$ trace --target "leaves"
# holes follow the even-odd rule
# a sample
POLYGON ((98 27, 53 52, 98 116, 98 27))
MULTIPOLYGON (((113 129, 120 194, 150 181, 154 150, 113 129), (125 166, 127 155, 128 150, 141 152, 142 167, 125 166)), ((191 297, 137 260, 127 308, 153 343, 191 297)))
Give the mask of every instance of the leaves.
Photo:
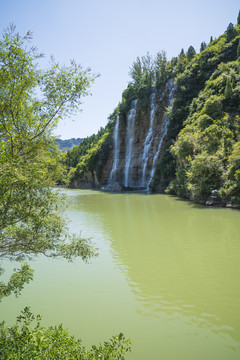
MULTIPOLYGON (((87 95, 90 86, 96 77, 89 69, 83 70, 81 66, 72 61, 69 66, 61 66, 57 63, 53 62, 48 70, 41 70, 37 62, 43 55, 37 53, 36 48, 28 48, 26 43, 32 37, 29 32, 24 38, 14 31, 16 27, 12 26, 3 33, 3 37, 0 43, 0 199, 0 258, 22 261, 38 254, 55 257, 60 256, 70 260, 77 256, 86 260, 96 254, 89 241, 78 236, 69 234, 65 223, 56 209, 60 200, 57 192, 51 189, 64 171, 60 155, 54 143, 55 139, 51 134, 52 129, 61 118, 73 112, 79 107, 82 97, 87 95)), ((8 285, 2 285, 2 296, 14 292, 18 295, 24 283, 29 282, 32 278, 32 274, 29 268, 24 267, 10 277, 8 285)))
POLYGON ((238 85, 240 81, 240 66, 238 61, 234 61, 219 65, 211 77, 206 83, 204 88, 193 101, 190 107, 190 113, 185 126, 180 132, 177 140, 170 150, 177 161, 177 168, 175 185, 172 185, 177 193, 190 197, 198 201, 203 200, 210 195, 212 190, 218 189, 223 197, 228 199, 232 196, 236 196, 240 197, 239 178, 240 169, 239 166, 239 132, 240 128, 239 115, 240 101, 238 85), (187 176, 181 176, 184 172, 187 176))
POLYGON ((62 325, 46 328, 41 326, 41 317, 32 314, 29 307, 26 307, 17 319, 16 325, 7 328, 4 323, 0 324, 0 355, 2 360, 13 359, 32 359, 30 360, 44 359, 48 360, 53 359, 63 360, 67 359, 78 360, 100 359, 105 360, 124 360, 127 352, 131 351, 131 341, 126 339, 122 333, 117 336, 112 337, 109 341, 105 341, 103 345, 95 346, 88 350, 83 346, 81 340, 78 340, 69 334, 67 330, 63 329, 62 325))

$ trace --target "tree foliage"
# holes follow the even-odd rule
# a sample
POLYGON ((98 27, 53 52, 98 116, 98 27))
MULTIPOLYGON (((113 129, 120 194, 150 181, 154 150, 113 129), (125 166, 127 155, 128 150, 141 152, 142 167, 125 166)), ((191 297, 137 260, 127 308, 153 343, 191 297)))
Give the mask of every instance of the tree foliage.
MULTIPOLYGON (((239 28, 235 27, 236 35, 228 44, 226 34, 211 42, 203 51, 193 57, 193 59, 181 67, 178 64, 178 70, 175 82, 177 89, 176 95, 169 116, 170 121, 168 129, 167 140, 163 154, 156 173, 157 176, 156 181, 163 189, 167 187, 172 191, 182 196, 190 197, 190 195, 187 189, 187 181, 186 172, 182 166, 180 159, 186 154, 186 161, 194 154, 185 152, 188 147, 192 152, 193 144, 201 144, 200 140, 196 139, 198 132, 195 131, 195 123, 191 125, 191 132, 188 125, 190 120, 189 114, 192 119, 194 113, 198 112, 199 104, 198 96, 202 92, 201 98, 204 104, 205 113, 198 114, 198 123, 199 129, 204 130, 204 128, 209 127, 206 131, 206 139, 211 139, 209 146, 212 151, 216 150, 218 141, 224 132, 220 131, 224 117, 224 112, 228 114, 239 114, 239 102, 238 98, 239 90, 239 81, 236 76, 237 72, 235 60, 237 59, 237 49, 239 41, 239 28), (213 74, 219 74, 223 71, 223 74, 210 90, 206 88, 207 82, 213 74), (174 152, 170 150, 173 143, 176 150, 182 144, 181 150, 176 157, 174 152), (176 141, 178 134, 182 129, 184 136, 179 136, 177 143, 176 141), (219 120, 218 125, 214 124, 214 119, 219 120), (230 86, 226 84, 228 77, 230 86), (195 132, 195 139, 191 136, 195 132), (225 92, 226 86, 228 89, 226 94, 225 92), (232 90, 232 96, 228 96, 232 90), (221 94, 220 98, 217 94, 221 94)), ((224 135, 222 141, 225 145, 228 137, 224 135)), ((184 52, 178 57, 184 59, 184 52)))
MULTIPOLYGON (((69 235, 66 225, 59 213, 60 197, 52 188, 63 170, 61 163, 62 157, 57 150, 51 131, 59 120, 75 111, 80 105, 82 97, 87 95, 90 86, 96 76, 91 73, 90 69, 84 70, 72 60, 70 66, 61 66, 54 61, 48 70, 39 69, 37 62, 42 56, 33 48, 28 49, 26 43, 32 38, 29 32, 23 39, 12 26, 4 32, 0 45, 0 218, 0 260, 7 259, 21 262, 36 255, 42 254, 54 258, 60 256, 70 261, 75 257, 80 257, 86 261, 97 253, 88 240, 76 235, 69 235)), ((89 351, 83 347, 80 340, 75 340, 62 326, 45 328, 41 326, 39 317, 36 318, 37 324, 33 327, 34 315, 26 307, 15 326, 6 326, 0 323, 0 359, 124 359, 125 353, 130 350, 130 343, 122 334, 99 346, 93 346, 89 351)), ((33 272, 27 264, 23 264, 19 269, 14 270, 7 283, 0 282, 0 299, 13 293, 18 296, 26 283, 32 280, 33 272)), ((4 269, 0 268, 0 276, 4 269)))
POLYGON ((194 56, 196 53, 196 52, 193 46, 190 46, 187 51, 187 55, 186 53, 188 59, 191 60, 194 56))
MULTIPOLYGON (((21 261, 34 255, 41 254, 54 257, 62 256, 70 260, 75 256, 79 256, 86 260, 95 253, 88 241, 74 235, 68 235, 66 226, 56 209, 58 198, 57 192, 52 191, 52 187, 62 171, 59 161, 59 155, 51 135, 51 131, 59 119, 75 111, 80 105, 82 96, 87 96, 89 88, 95 77, 89 69, 84 70, 72 60, 70 66, 61 66, 54 61, 48 70, 40 70, 37 62, 43 55, 37 53, 35 48, 29 48, 25 45, 31 38, 31 32, 22 38, 15 30, 13 25, 4 32, 0 45, 0 195, 1 199, 0 208, 0 258, 21 261)), ((17 293, 22 287, 24 282, 28 282, 32 276, 31 270, 24 266, 14 274, 7 285, 0 283, 0 297, 13 291, 15 286, 17 293)))
MULTIPOLYGON (((156 188, 163 190, 167 187, 179 195, 204 200, 216 186, 224 197, 239 196, 238 187, 233 185, 233 178, 238 179, 238 170, 234 171, 234 176, 230 169, 230 159, 237 159, 235 144, 238 140, 239 134, 239 59, 240 27, 229 24, 226 32, 217 39, 211 38, 208 46, 205 42, 201 43, 200 53, 197 53, 191 45, 185 54, 183 48, 179 55, 169 61, 164 51, 160 52, 155 56, 138 57, 130 70, 131 81, 127 89, 123 92, 122 101, 117 108, 119 112, 120 120, 125 121, 133 99, 138 99, 138 111, 149 111, 149 100, 152 88, 156 87, 159 94, 163 91, 168 80, 173 78, 176 88, 176 95, 172 105, 168 112, 169 124, 165 145, 165 149, 162 153, 160 161, 156 170, 155 183, 156 188), (200 183, 197 176, 198 172, 203 174, 204 181, 200 183), (206 167, 204 167, 204 157, 206 161, 206 167), (234 155, 231 155, 234 148, 234 155)), ((86 157, 81 157, 79 169, 83 167, 86 157)))
POLYGON ((126 353, 130 351, 131 342, 124 337, 122 333, 99 345, 88 349, 83 346, 81 340, 77 340, 69 334, 67 330, 63 329, 62 325, 46 328, 41 325, 41 317, 33 315, 27 306, 22 313, 17 319, 16 325, 6 327, 4 323, 0 324, 0 354, 1 360, 14 359, 39 360, 37 359, 54 360, 64 360, 68 359, 81 360, 95 359, 110 360, 124 360, 126 353))
POLYGON ((240 116, 239 112, 240 104, 240 66, 238 61, 220 64, 207 82, 205 87, 193 101, 190 107, 190 113, 187 119, 185 127, 181 130, 176 141, 171 150, 177 162, 176 180, 172 182, 177 193, 196 200, 205 200, 211 193, 211 191, 217 189, 224 199, 233 196, 240 196, 238 180, 238 176, 240 171, 239 165, 239 146, 240 116))

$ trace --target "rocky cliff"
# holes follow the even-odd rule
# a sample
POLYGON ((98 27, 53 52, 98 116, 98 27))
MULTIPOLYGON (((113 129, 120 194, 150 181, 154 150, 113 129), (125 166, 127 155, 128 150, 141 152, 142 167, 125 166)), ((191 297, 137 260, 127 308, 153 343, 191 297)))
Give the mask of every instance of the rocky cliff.
POLYGON ((101 166, 101 170, 98 175, 96 169, 89 171, 83 171, 72 179, 71 187, 80 188, 97 188, 102 187, 107 190, 113 190, 117 191, 139 189, 148 189, 155 174, 155 169, 164 147, 168 124, 167 109, 172 103, 175 90, 173 83, 173 78, 167 82, 163 90, 159 91, 154 87, 151 88, 147 105, 143 108, 139 103, 138 99, 132 100, 130 107, 126 112, 122 112, 118 117, 111 131, 111 139, 105 161, 101 166))
MULTIPOLYGON (((148 105, 146 109, 141 109, 138 103, 137 99, 132 101, 130 109, 126 113, 122 114, 118 127, 118 135, 114 130, 112 133, 112 144, 107 161, 103 168, 102 175, 100 181, 101 185, 110 190, 131 189, 148 189, 154 176, 156 164, 164 147, 164 143, 168 122, 166 110, 168 106, 172 103, 174 92, 173 80, 169 80, 163 91, 159 92, 154 88, 151 89, 148 105)), ((116 121, 115 127, 118 125, 116 121)))
POLYGON ((137 58, 129 72, 133 80, 123 92, 122 100, 109 118, 109 122, 99 140, 84 150, 80 144, 76 164, 72 153, 69 157, 68 169, 74 168, 70 178, 72 187, 100 187, 115 191, 141 189, 156 191, 165 191, 201 203, 212 204, 240 204, 240 143, 239 139, 240 119, 240 23, 235 28, 230 24, 225 33, 211 43, 199 53, 190 55, 182 51, 177 57, 167 61, 164 53, 158 53, 153 62, 149 56, 137 58), (212 194, 218 193, 217 200, 212 194))

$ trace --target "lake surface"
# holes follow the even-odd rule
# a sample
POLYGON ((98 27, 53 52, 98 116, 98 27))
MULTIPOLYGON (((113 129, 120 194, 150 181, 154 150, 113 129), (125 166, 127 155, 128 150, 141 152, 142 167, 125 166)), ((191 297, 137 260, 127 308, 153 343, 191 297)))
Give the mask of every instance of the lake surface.
POLYGON ((42 315, 44 325, 52 325, 62 323, 73 334, 82 339, 84 345, 98 344, 121 332, 133 341, 132 353, 126 357, 130 360, 227 360, 240 359, 240 212, 226 209, 204 208, 168 195, 148 195, 132 193, 118 194, 84 190, 63 190, 67 194, 65 215, 69 218, 69 227, 72 232, 82 232, 82 237, 91 237, 99 251, 100 255, 86 264, 78 260, 72 264, 62 260, 53 260, 40 257, 31 264, 35 271, 35 279, 31 284, 27 285, 19 299, 12 297, 6 298, 0 306, 0 319, 13 324, 16 317, 25 306, 31 306, 33 313, 42 315))

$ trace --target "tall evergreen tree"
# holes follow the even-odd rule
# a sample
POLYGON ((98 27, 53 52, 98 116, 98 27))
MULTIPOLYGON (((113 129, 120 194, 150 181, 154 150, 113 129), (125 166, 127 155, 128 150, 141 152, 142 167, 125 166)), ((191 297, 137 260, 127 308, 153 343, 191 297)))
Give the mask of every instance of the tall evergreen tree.
POLYGON ((206 42, 202 42, 200 46, 200 52, 201 52, 206 49, 207 45, 206 42))
POLYGON ((236 35, 236 31, 233 24, 231 23, 230 23, 227 28, 226 33, 227 37, 227 41, 230 42, 236 35))
POLYGON ((239 11, 237 21, 237 25, 240 25, 240 9, 239 11))
POLYGON ((188 59, 191 60, 194 56, 196 53, 196 52, 193 46, 190 46, 187 51, 187 55, 186 53, 188 59))

